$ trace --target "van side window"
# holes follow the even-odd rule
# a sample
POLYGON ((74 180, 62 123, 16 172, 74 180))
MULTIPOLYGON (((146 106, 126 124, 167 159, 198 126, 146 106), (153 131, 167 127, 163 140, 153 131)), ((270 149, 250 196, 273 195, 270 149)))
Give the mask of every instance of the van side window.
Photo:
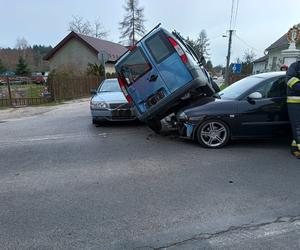
POLYGON ((173 54, 174 50, 172 46, 170 44, 165 36, 162 32, 159 32, 152 37, 150 38, 146 41, 146 45, 148 49, 155 60, 157 64, 161 62, 172 54, 173 54))
POLYGON ((139 78, 142 76, 152 68, 151 64, 149 63, 144 54, 138 46, 122 63, 119 67, 120 67, 120 71, 123 76, 126 80, 128 84, 132 84, 134 82, 139 78))

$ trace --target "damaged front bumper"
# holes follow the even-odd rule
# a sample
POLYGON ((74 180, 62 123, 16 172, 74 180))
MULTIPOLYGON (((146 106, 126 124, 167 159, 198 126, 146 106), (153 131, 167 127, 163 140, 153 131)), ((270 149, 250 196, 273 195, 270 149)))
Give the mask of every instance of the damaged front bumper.
POLYGON ((187 121, 179 121, 178 123, 177 121, 177 126, 179 133, 180 136, 188 139, 193 139, 194 137, 194 130, 196 126, 195 124, 190 123, 187 121))

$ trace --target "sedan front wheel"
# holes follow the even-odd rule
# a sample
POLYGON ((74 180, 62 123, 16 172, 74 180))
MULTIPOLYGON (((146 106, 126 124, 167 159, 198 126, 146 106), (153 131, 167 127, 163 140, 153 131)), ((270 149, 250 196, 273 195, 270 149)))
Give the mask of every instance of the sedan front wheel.
POLYGON ((223 121, 217 120, 208 120, 201 123, 197 131, 197 139, 200 145, 207 148, 220 148, 226 145, 228 142, 230 138, 230 131, 228 126, 223 121))

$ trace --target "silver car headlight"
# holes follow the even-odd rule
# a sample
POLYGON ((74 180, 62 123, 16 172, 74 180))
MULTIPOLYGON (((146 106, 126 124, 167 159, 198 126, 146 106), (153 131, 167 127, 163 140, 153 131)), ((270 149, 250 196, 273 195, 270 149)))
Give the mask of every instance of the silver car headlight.
POLYGON ((109 105, 105 102, 93 101, 92 99, 91 104, 91 108, 96 109, 108 109, 109 107, 109 105))

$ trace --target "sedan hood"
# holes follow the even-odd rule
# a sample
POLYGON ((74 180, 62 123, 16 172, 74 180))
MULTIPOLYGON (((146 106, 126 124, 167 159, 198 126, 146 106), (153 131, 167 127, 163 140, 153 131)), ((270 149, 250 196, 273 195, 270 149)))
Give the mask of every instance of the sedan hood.
POLYGON ((123 93, 121 92, 100 92, 92 98, 94 102, 95 101, 110 103, 127 103, 127 101, 123 93))
POLYGON ((232 101, 223 99, 211 97, 204 97, 192 103, 192 104, 181 109, 179 113, 184 111, 187 115, 191 115, 199 113, 216 112, 218 112, 224 108, 222 107, 227 107, 231 102, 232 101))

